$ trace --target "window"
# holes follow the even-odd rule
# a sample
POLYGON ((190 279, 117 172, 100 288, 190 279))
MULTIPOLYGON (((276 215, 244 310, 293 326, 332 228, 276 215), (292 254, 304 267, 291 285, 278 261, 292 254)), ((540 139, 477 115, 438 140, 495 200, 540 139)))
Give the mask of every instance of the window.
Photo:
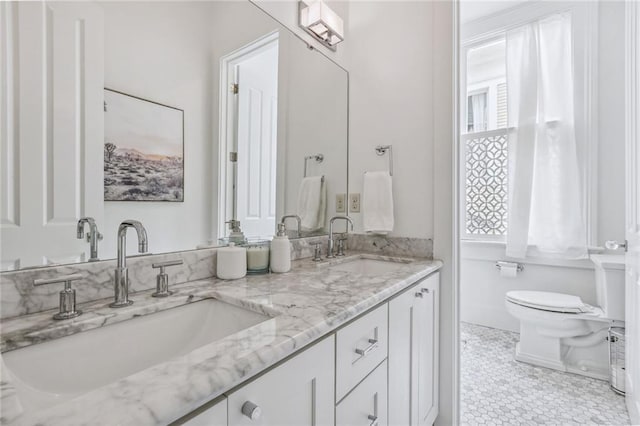
POLYGON ((583 185, 578 191, 584 216, 586 220, 588 243, 594 244, 596 222, 593 215, 597 208, 596 200, 597 186, 596 171, 592 167, 597 146, 597 107, 592 100, 592 94, 597 92, 597 81, 591 77, 595 72, 597 65, 596 51, 597 43, 597 31, 593 32, 593 23, 598 21, 598 5, 587 2, 560 2, 528 2, 516 7, 468 22, 461 29, 462 42, 460 75, 463 87, 460 100, 461 110, 460 163, 461 203, 464 207, 460 225, 463 239, 474 240, 506 241, 509 218, 508 206, 509 172, 509 130, 509 98, 510 89, 507 85, 506 59, 506 36, 509 31, 560 13, 570 13, 572 21, 571 33, 573 48, 573 94, 575 138, 580 179, 583 185))
POLYGON ((505 39, 501 37, 476 46, 467 50, 466 61, 467 100, 466 105, 466 134, 462 135, 464 160, 464 179, 465 187, 464 196, 465 212, 464 231, 467 236, 477 237, 499 238, 506 234, 507 226, 508 165, 507 146, 507 96, 505 56, 505 39))

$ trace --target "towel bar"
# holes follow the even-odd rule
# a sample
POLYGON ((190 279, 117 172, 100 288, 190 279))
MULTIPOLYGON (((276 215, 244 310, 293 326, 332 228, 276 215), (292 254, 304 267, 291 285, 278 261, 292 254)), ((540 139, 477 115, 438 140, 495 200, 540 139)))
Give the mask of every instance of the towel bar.
MULTIPOLYGON (((307 177, 307 164, 308 160, 313 159, 318 163, 322 163, 324 159, 324 158, 323 154, 319 153, 318 154, 306 156, 304 158, 304 172, 303 177, 307 177)), ((324 176, 323 179, 324 181, 324 176)))
POLYGON ((377 155, 380 156, 384 155, 388 150, 389 152, 389 158, 388 156, 389 164, 389 172, 390 176, 393 176, 393 160, 392 149, 392 145, 378 145, 375 149, 377 155))

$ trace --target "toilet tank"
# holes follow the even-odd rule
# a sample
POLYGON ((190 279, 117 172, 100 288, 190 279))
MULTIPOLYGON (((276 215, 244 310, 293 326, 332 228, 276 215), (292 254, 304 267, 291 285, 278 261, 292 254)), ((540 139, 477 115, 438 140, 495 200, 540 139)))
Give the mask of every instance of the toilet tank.
POLYGON ((625 256, 617 254, 601 254, 597 255, 591 255, 590 258, 595 266, 595 277, 597 300, 598 304, 604 312, 604 317, 612 320, 624 321, 625 317, 625 256))

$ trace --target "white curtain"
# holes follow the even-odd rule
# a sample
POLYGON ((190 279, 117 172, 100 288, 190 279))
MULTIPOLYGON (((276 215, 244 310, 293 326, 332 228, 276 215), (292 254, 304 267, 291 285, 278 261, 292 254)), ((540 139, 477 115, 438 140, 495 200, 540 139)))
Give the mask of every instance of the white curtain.
POLYGON ((528 256, 573 259, 587 257, 586 234, 580 171, 576 146, 574 122, 574 83, 572 59, 571 15, 566 13, 554 15, 508 32, 506 37, 509 137, 509 213, 507 236, 507 256, 521 258, 528 256))
POLYGON ((486 93, 480 93, 471 96, 472 109, 473 125, 473 132, 480 132, 486 130, 486 93))

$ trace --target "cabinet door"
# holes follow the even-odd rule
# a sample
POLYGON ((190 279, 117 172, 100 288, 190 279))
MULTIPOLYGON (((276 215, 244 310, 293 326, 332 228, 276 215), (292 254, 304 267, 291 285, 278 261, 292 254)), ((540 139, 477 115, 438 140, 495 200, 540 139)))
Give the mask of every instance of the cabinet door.
POLYGON ((438 414, 439 388, 439 274, 435 274, 418 284, 415 290, 424 296, 417 298, 417 314, 419 325, 416 330, 419 334, 418 339, 418 415, 418 425, 429 425, 433 424, 438 414))
POLYGON ((412 287, 389 302, 389 351, 388 355, 389 371, 389 424, 400 426, 417 425, 418 413, 417 395, 418 379, 418 359, 415 355, 419 344, 416 329, 418 325, 418 312, 416 288, 412 287))
POLYGON ((183 426, 227 426, 227 399, 225 398, 211 407, 182 423, 183 426))
POLYGON ((387 409, 387 364, 386 361, 381 364, 341 401, 336 408, 336 426, 371 426, 373 425, 384 426, 388 425, 387 409))
POLYGON ((431 424, 435 421, 438 413, 438 404, 439 384, 438 380, 439 324, 439 274, 436 273, 420 282, 389 302, 389 425, 409 425, 413 426, 431 424))
POLYGON ((238 390, 228 396, 228 419, 229 425, 239 426, 244 425, 272 425, 276 426, 329 425, 334 425, 334 370, 335 366, 334 337, 333 335, 310 348, 238 390), (252 419, 242 410, 254 407, 257 418, 252 419))

